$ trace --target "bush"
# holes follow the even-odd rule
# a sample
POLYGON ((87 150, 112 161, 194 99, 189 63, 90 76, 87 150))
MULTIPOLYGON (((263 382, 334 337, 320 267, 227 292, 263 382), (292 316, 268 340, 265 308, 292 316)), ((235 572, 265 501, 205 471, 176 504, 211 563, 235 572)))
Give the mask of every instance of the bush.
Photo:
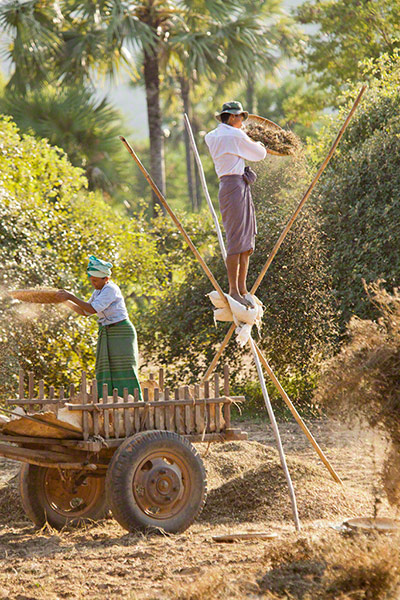
POLYGON ((133 309, 131 297, 149 294, 165 276, 165 268, 157 255, 155 241, 151 239, 146 230, 146 223, 138 217, 132 220, 116 215, 108 204, 98 195, 85 190, 87 183, 80 169, 72 167, 63 152, 50 146, 46 140, 36 140, 30 136, 20 136, 16 127, 8 118, 0 121, 0 130, 2 141, 0 157, 0 285, 3 293, 0 302, 0 354, 2 361, 1 385, 2 395, 9 394, 18 365, 34 372, 37 378, 44 378, 53 385, 65 384, 81 369, 92 369, 94 360, 96 320, 83 319, 54 307, 35 307, 18 304, 7 295, 7 290, 42 285, 73 289, 80 296, 87 297, 92 291, 86 276, 86 263, 88 255, 95 254, 109 258, 115 265, 115 277, 128 299, 128 311, 133 309))
MULTIPOLYGON (((389 290, 398 284, 400 269, 400 231, 398 224, 400 217, 400 70, 398 66, 400 54, 397 50, 393 57, 383 56, 379 61, 366 63, 364 70, 365 77, 369 79, 369 88, 363 99, 318 187, 318 202, 321 209, 323 231, 327 242, 328 253, 327 258, 331 268, 333 290, 339 305, 342 332, 353 313, 364 319, 375 318, 377 313, 363 292, 362 279, 369 283, 381 278, 389 290)), ((322 133, 313 149, 313 158, 319 162, 326 152, 347 110, 347 105, 322 133)), ((354 97, 357 91, 354 87, 348 94, 354 97)))

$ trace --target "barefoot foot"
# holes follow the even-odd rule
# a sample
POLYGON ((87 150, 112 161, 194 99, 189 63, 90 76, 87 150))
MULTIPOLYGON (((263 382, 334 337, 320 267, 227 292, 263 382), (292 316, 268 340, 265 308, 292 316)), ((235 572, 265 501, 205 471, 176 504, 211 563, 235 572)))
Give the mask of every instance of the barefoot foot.
POLYGON ((250 294, 247 290, 243 291, 240 291, 240 294, 243 298, 246 303, 247 306, 252 309, 256 307, 255 306, 250 294))
POLYGON ((247 308, 249 307, 249 305, 248 301, 243 298, 238 292, 231 292, 233 293, 229 293, 229 294, 233 299, 241 304, 247 308))

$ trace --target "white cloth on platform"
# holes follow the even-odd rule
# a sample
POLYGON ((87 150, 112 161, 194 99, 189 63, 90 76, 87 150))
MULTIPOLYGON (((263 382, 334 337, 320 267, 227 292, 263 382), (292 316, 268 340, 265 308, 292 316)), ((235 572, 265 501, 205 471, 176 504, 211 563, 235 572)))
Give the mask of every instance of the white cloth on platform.
POLYGON ((246 307, 225 293, 228 305, 224 302, 216 290, 208 294, 208 296, 215 307, 214 316, 215 321, 233 321, 237 326, 236 330, 237 340, 240 346, 244 346, 248 341, 251 334, 252 326, 256 325, 258 329, 261 327, 261 322, 263 314, 263 307, 261 302, 255 295, 246 294, 246 298, 253 302, 254 308, 246 307))
POLYGON ((258 161, 264 159, 267 153, 265 147, 259 142, 254 141, 242 130, 226 124, 221 123, 217 128, 206 134, 205 141, 209 149, 218 177, 222 177, 226 175, 243 175, 245 164, 245 160, 252 161, 258 161))

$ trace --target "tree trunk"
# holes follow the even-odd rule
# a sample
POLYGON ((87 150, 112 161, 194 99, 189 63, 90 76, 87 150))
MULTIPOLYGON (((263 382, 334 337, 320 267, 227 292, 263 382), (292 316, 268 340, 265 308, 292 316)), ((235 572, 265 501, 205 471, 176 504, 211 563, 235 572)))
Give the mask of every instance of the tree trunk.
MULTIPOLYGON (((160 86, 158 49, 156 48, 144 52, 144 76, 146 96, 149 131, 150 149, 150 170, 152 177, 160 191, 165 197, 166 191, 164 153, 164 141, 162 127, 162 119, 160 103, 160 86)), ((152 192, 153 216, 155 213, 155 208, 156 204, 161 205, 156 195, 152 192)), ((162 206, 162 210, 165 215, 165 210, 162 206)))
MULTIPOLYGON (((193 155, 191 150, 189 137, 185 127, 184 128, 184 137, 186 161, 188 193, 193 212, 198 210, 197 200, 194 188, 194 164, 193 155)), ((190 94, 190 84, 188 79, 184 76, 180 76, 179 79, 181 94, 184 110, 191 122, 191 109, 189 96, 190 94)))
POLYGON ((256 114, 257 106, 255 92, 255 77, 254 73, 250 72, 247 77, 246 88, 246 105, 244 108, 251 114, 256 114))
MULTIPOLYGON (((200 178, 199 172, 196 161, 194 165, 195 167, 195 190, 197 201, 198 210, 200 210, 202 203, 202 195, 203 193, 200 178)), ((192 125, 193 133, 196 143, 196 144, 199 149, 199 142, 198 144, 199 136, 199 132, 200 128, 198 119, 192 115, 192 125)))

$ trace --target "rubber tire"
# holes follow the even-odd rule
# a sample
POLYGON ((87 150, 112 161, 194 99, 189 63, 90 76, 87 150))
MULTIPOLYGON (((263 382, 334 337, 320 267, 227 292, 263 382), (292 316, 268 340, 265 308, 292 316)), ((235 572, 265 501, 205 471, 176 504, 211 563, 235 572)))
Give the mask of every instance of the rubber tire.
POLYGON ((124 441, 115 453, 107 471, 106 482, 106 490, 108 505, 114 517, 121 526, 129 531, 163 531, 169 533, 178 533, 187 529, 202 511, 206 500, 207 490, 207 483, 205 470, 203 462, 197 451, 188 440, 172 432, 155 430, 138 433, 124 441), (133 481, 135 470, 150 449, 179 450, 179 458, 185 461, 185 465, 188 469, 191 480, 192 492, 189 499, 180 512, 168 519, 158 519, 147 514, 139 507, 135 500, 133 490, 133 481))
POLYGON ((48 468, 34 465, 25 462, 20 469, 19 478, 19 487, 21 502, 25 513, 36 526, 41 527, 47 522, 55 529, 61 529, 67 525, 77 526, 92 521, 100 520, 106 516, 107 512, 107 501, 105 491, 105 476, 102 480, 103 493, 95 505, 91 507, 83 516, 81 515, 77 518, 69 518, 60 514, 50 506, 44 493, 44 484, 45 478, 48 468))

